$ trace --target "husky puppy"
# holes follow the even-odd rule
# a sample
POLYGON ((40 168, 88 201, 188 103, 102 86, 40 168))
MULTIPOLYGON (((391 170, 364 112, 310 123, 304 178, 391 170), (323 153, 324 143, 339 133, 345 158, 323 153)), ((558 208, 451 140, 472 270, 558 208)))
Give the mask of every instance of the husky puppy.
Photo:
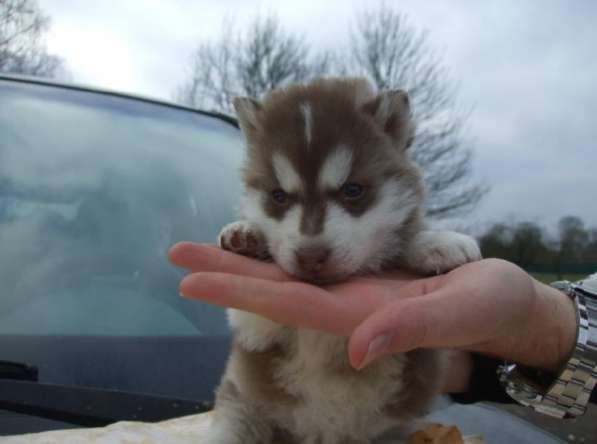
MULTIPOLYGON (((407 94, 401 90, 376 92, 365 79, 322 79, 307 85, 296 85, 271 92, 262 102, 243 97, 233 101, 248 150, 243 171, 245 190, 242 206, 242 219, 223 228, 219 241, 222 248, 257 258, 271 258, 287 272, 303 280, 328 285, 353 276, 403 268, 426 274, 441 273, 481 257, 475 240, 461 234, 426 230, 423 218, 424 187, 421 174, 406 152, 415 135, 407 94)), ((249 313, 231 309, 227 312, 235 336, 232 352, 217 394, 214 420, 204 442, 211 444, 267 444, 275 442, 319 444, 372 444, 389 431, 407 426, 412 420, 425 414, 441 383, 441 351, 418 350, 381 359, 358 371, 348 363, 346 338, 316 331, 291 328, 249 313)))

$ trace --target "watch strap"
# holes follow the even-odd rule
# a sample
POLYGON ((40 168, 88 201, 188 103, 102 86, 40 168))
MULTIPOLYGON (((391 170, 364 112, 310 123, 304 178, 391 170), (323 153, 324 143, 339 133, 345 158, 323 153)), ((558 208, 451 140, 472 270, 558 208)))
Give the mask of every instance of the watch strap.
POLYGON ((571 416, 578 416, 584 414, 587 405, 597 382, 597 300, 593 298, 579 286, 574 286, 573 290, 576 294, 579 319, 579 327, 577 343, 573 355, 553 385, 545 395, 544 403, 549 406, 563 408, 571 416))

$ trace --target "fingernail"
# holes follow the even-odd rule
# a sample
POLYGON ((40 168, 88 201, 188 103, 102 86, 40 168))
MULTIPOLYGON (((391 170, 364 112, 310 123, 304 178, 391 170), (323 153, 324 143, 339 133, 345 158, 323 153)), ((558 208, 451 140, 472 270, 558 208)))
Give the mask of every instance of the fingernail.
POLYGON ((188 296, 185 291, 188 290, 189 284, 189 282, 192 278, 193 274, 192 273, 190 274, 186 274, 179 283, 178 287, 179 295, 184 298, 187 298, 188 296))
POLYGON ((388 332, 377 336, 370 342, 367 350, 367 354, 359 366, 359 370, 363 368, 379 357, 384 354, 389 345, 391 341, 391 336, 388 332))

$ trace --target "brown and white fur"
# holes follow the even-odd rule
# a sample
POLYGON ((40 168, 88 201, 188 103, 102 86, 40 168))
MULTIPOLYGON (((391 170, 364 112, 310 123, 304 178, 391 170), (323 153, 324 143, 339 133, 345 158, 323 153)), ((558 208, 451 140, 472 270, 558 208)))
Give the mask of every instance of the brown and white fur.
MULTIPOLYGON (((247 156, 243 172, 245 187, 241 221, 225 226, 219 238, 222 248, 260 258, 270 257, 291 275, 319 284, 338 282, 349 277, 403 267, 425 274, 441 273, 481 257, 475 241, 459 233, 426 231, 423 219, 424 187, 419 169, 409 160, 407 150, 414 136, 407 93, 398 90, 376 93, 364 79, 323 79, 307 85, 297 85, 271 92, 262 102, 240 97, 234 103, 247 146, 247 156)), ((211 444, 263 444, 274 442, 321 444, 363 444, 375 442, 387 432, 407 425, 412 419, 422 416, 439 390, 441 379, 440 351, 418 350, 381 359, 359 371, 350 366, 347 355, 347 339, 324 333, 287 327, 253 314, 231 309, 228 316, 235 338, 227 369, 217 392, 215 420, 204 442, 211 444)))

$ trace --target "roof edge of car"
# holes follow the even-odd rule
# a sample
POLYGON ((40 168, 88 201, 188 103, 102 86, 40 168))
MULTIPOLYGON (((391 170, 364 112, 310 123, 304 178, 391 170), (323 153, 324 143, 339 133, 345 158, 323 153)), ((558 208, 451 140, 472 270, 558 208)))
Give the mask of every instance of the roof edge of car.
POLYGON ((238 129, 239 127, 238 121, 233 117, 226 114, 210 111, 206 111, 169 101, 151 97, 102 88, 95 87, 74 83, 68 83, 52 79, 0 72, 0 80, 4 80, 25 83, 29 83, 56 87, 73 90, 82 91, 119 97, 131 99, 146 102, 197 113, 203 115, 217 118, 233 126, 238 129))

